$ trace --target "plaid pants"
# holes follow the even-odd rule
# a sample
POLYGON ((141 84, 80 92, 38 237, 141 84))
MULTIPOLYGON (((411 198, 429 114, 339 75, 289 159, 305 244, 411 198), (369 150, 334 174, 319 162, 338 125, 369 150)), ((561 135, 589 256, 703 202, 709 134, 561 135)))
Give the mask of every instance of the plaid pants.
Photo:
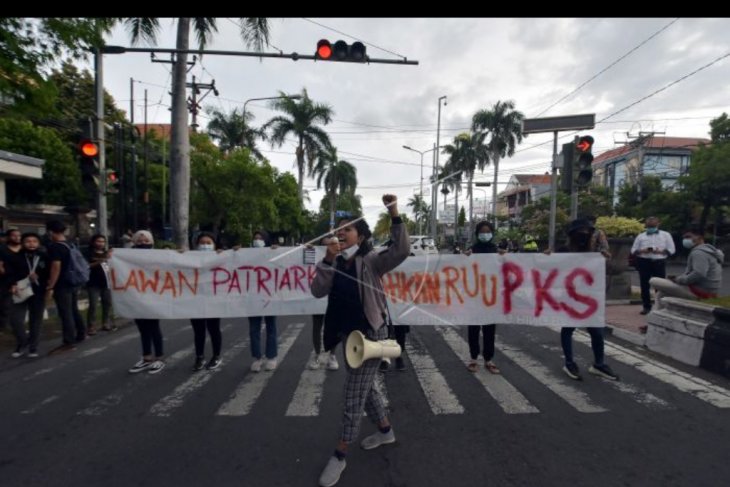
MULTIPOLYGON (((343 429, 341 440, 348 444, 354 442, 358 437, 363 410, 367 412, 367 417, 376 424, 386 418, 387 414, 383 400, 379 393, 374 389, 373 385, 381 359, 371 359, 366 361, 357 369, 351 368, 344 360, 346 369, 345 392, 343 419, 343 429)), ((383 326, 376 332, 370 328, 366 334, 367 338, 374 340, 386 339, 388 335, 387 327, 383 326)))

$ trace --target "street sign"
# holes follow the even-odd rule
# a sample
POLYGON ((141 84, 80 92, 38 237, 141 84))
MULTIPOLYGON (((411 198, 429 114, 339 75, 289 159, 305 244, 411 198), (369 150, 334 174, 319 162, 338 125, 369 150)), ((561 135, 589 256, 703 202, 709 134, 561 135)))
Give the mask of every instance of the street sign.
POLYGON ((591 129, 595 127, 595 114, 582 114, 580 115, 574 115, 555 117, 548 117, 529 119, 522 120, 522 133, 525 134, 572 130, 591 129))

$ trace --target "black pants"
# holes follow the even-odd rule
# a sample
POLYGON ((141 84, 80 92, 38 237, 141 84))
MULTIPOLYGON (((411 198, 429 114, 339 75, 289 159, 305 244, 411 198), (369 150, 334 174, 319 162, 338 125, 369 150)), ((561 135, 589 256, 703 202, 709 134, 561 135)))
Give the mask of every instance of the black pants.
POLYGON ((666 278, 666 270, 665 265, 666 259, 657 259, 639 258, 636 260, 640 278, 641 296, 644 309, 651 309, 651 303, 650 286, 649 282, 652 277, 666 278))
POLYGON ((16 337, 16 343, 18 350, 27 346, 32 354, 37 352, 45 307, 45 300, 44 289, 34 289, 35 294, 21 303, 13 304, 11 314, 11 324, 16 337), (28 316, 28 321, 29 335, 26 334, 25 325, 26 313, 28 316))
MULTIPOLYGON (((322 332, 324 325, 324 321, 325 315, 313 315, 312 318, 313 327, 312 328, 312 341, 315 353, 318 354, 322 351, 323 342, 322 337, 322 332)), ((336 347, 336 343, 331 350, 324 350, 332 353, 336 347)))
POLYGON ((471 359, 475 361, 478 357, 480 352, 479 343, 479 335, 481 330, 483 337, 483 347, 482 354, 486 362, 489 361, 493 358, 495 350, 495 343, 496 325, 492 324, 493 325, 471 325, 467 326, 468 332, 468 340, 471 359))
POLYGON ((152 355, 152 348, 154 344, 155 356, 158 358, 163 356, 163 340, 160 327, 160 323, 158 319, 135 319, 135 322, 139 330, 142 344, 143 356, 147 357, 152 355))
POLYGON ((0 330, 4 330, 7 325, 11 323, 11 317, 13 305, 12 296, 10 289, 5 286, 0 290, 0 330))
POLYGON ((63 344, 71 344, 85 340, 86 330, 83 319, 78 307, 78 287, 55 286, 54 291, 54 300, 56 304, 58 315, 61 321, 63 333, 63 344))
POLYGON ((194 339, 196 355, 198 357, 203 357, 204 353, 206 336, 206 327, 211 338, 211 343, 213 352, 213 356, 218 357, 220 356, 222 345, 222 335, 220 327, 220 318, 206 318, 204 319, 191 319, 191 323, 194 331, 194 339))
POLYGON ((408 326, 399 326, 395 325, 397 326, 393 326, 395 339, 398 344, 399 344, 401 348, 402 354, 405 353, 405 347, 406 335, 409 330, 408 326))

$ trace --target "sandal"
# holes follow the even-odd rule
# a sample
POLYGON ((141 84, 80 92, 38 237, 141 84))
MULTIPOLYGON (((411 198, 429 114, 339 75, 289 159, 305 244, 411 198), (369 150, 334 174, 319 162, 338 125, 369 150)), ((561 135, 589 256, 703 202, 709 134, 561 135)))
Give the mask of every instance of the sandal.
POLYGON ((478 369, 478 365, 476 361, 471 361, 467 366, 467 368, 470 372, 475 373, 476 373, 478 369))
POLYGON ((487 361, 489 362, 485 362, 485 367, 490 373, 495 374, 500 374, 500 371, 498 367, 491 361, 487 361))

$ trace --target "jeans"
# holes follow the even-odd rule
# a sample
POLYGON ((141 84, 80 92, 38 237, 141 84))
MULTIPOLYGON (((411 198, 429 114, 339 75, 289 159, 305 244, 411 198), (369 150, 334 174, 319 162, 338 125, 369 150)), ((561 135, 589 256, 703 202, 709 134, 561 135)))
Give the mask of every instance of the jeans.
POLYGON ((111 306, 111 290, 107 288, 92 287, 90 285, 87 289, 89 302, 87 318, 87 322, 89 327, 95 326, 96 322, 96 312, 97 302, 101 299, 102 315, 102 324, 107 325, 109 321, 111 306))
POLYGON ((56 304, 58 315, 61 321, 63 333, 63 343, 68 345, 85 340, 86 329, 80 312, 78 308, 78 287, 55 286, 54 290, 54 300, 56 304))
MULTIPOLYGON (((594 365, 604 365, 604 339, 603 335, 604 331, 604 327, 587 327, 586 329, 591 338, 591 346, 594 356, 594 365)), ((572 336, 575 328, 565 327, 561 329, 561 343, 565 359, 565 365, 575 364, 573 359, 572 340, 572 336)))
POLYGON ((191 323, 194 331, 194 339, 196 355, 198 357, 203 357, 204 353, 206 336, 206 327, 211 337, 211 342, 213 354, 214 357, 219 357, 221 352, 222 344, 222 335, 220 327, 220 318, 205 318, 203 319, 191 319, 191 323))
POLYGON ((256 359, 262 358, 260 341, 261 339, 261 328, 262 320, 266 319, 266 349, 265 354, 268 359, 276 358, 278 350, 277 341, 276 316, 268 316, 266 317, 249 317, 251 350, 252 356, 256 359))
POLYGON ((36 291, 36 293, 23 302, 12 305, 11 314, 11 324, 16 337, 17 349, 28 347, 31 353, 37 352, 40 337, 40 333, 45 306, 45 296, 42 290, 36 291), (25 329, 25 324, 26 312, 28 315, 29 329, 30 333, 27 335, 25 329))

